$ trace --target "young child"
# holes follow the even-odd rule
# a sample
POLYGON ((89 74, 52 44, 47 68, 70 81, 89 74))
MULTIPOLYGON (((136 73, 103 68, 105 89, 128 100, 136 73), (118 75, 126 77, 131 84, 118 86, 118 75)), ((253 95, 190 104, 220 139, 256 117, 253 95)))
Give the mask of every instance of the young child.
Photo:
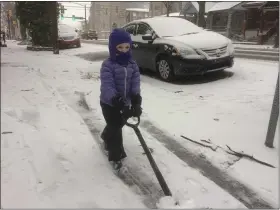
POLYGON ((142 113, 142 107, 141 109, 142 99, 140 93, 140 74, 139 69, 135 61, 132 60, 131 47, 132 41, 129 33, 122 29, 117 28, 110 34, 109 41, 109 51, 110 57, 103 62, 100 73, 101 81, 101 87, 100 102, 104 118, 106 122, 106 126, 102 132, 101 137, 104 141, 104 146, 108 153, 108 158, 115 170, 119 170, 122 166, 121 160, 127 156, 124 150, 123 144, 122 129, 127 119, 133 116, 136 117, 140 117, 142 113))

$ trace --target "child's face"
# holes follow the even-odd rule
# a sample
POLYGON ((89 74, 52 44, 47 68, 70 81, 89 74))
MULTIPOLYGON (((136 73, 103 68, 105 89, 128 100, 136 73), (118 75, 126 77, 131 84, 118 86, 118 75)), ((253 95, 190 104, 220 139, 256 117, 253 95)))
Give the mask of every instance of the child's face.
POLYGON ((124 53, 128 52, 130 48, 130 44, 128 43, 123 43, 116 46, 116 48, 117 50, 124 53))

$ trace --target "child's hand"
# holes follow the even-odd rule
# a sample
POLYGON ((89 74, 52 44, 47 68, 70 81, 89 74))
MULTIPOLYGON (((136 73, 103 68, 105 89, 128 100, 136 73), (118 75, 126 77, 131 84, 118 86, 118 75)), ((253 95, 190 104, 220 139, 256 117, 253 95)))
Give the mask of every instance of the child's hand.
POLYGON ((122 110, 125 104, 125 103, 124 99, 120 96, 117 96, 113 98, 112 101, 113 106, 117 107, 119 110, 122 110))
POLYGON ((142 113, 142 109, 140 105, 135 105, 137 106, 132 107, 132 116, 135 117, 140 117, 142 113))
POLYGON ((130 107, 126 107, 128 106, 124 107, 124 109, 122 111, 123 118, 127 120, 128 119, 132 117, 132 109, 131 111, 130 107))

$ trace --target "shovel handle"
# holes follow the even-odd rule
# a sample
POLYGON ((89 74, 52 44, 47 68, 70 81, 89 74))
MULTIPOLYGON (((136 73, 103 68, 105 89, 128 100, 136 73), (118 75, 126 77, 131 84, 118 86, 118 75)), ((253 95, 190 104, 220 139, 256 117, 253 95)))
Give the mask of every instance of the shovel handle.
POLYGON ((140 122, 140 117, 137 117, 137 121, 138 121, 136 124, 128 123, 127 120, 125 124, 129 127, 133 128, 137 128, 139 126, 140 122))

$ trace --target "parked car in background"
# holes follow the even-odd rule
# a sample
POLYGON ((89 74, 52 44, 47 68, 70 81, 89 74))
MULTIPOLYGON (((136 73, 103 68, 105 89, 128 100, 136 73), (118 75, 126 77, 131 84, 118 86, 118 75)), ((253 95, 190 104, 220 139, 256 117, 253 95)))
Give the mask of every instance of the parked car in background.
POLYGON ((97 40, 98 38, 97 32, 94 30, 89 30, 88 33, 88 39, 94 40, 93 39, 97 40))
POLYGON ((133 57, 141 69, 148 69, 159 73, 162 80, 171 81, 177 76, 200 75, 211 72, 217 71, 221 71, 232 66, 234 62, 234 48, 231 40, 230 40, 224 36, 214 32, 207 31, 184 19, 173 17, 154 17, 130 22, 123 27, 126 31, 130 33, 133 41, 132 48, 133 57))
POLYGON ((88 36, 86 35, 88 35, 86 31, 83 30, 83 32, 82 30, 80 35, 81 39, 87 39, 88 36))
POLYGON ((2 47, 7 47, 6 40, 6 35, 5 31, 1 31, 0 45, 2 47))
POLYGON ((58 24, 58 32, 59 40, 58 38, 60 48, 71 47, 81 47, 80 37, 78 33, 77 34, 77 30, 65 24, 58 24))
POLYGON ((89 30, 87 31, 82 31, 81 36, 82 40, 83 39, 89 40, 88 39, 94 40, 93 39, 97 40, 98 38, 97 32, 94 30, 89 30))

